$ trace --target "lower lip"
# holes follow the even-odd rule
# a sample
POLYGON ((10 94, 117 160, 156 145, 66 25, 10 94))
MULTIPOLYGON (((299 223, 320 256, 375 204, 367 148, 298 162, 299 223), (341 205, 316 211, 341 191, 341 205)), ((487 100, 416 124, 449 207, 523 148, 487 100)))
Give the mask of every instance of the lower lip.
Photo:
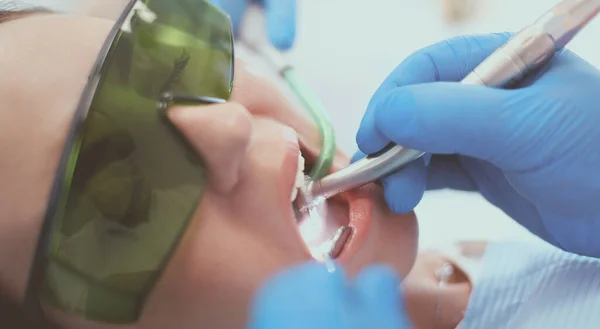
POLYGON ((373 208, 373 204, 370 195, 370 187, 366 186, 365 187, 346 193, 345 196, 349 206, 349 210, 348 214, 349 218, 349 225, 353 230, 353 234, 348 240, 343 250, 336 260, 341 263, 347 262, 361 249, 365 242, 368 235, 371 224, 373 208))
POLYGON ((301 235, 313 257, 318 261, 324 260, 324 256, 333 248, 333 238, 341 227, 348 226, 352 228, 353 232, 346 242, 337 258, 337 262, 346 262, 360 249, 366 238, 368 229, 370 225, 372 205, 368 194, 364 189, 359 190, 346 193, 339 198, 327 200, 308 211, 303 213, 303 217, 299 221, 298 227, 301 235))

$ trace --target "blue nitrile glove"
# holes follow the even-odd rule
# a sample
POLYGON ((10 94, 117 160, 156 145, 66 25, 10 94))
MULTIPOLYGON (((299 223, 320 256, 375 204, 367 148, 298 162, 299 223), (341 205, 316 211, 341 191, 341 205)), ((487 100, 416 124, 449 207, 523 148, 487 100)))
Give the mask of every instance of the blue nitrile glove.
POLYGON ((381 329, 411 329, 408 318, 405 314, 398 287, 399 281, 392 271, 386 267, 375 266, 365 270, 349 283, 340 268, 331 274, 323 264, 309 263, 288 269, 272 278, 259 292, 254 301, 248 329, 362 329, 374 328, 381 329))
POLYGON ((241 25, 243 18, 249 3, 255 2, 261 4, 265 11, 265 17, 268 37, 273 46, 284 51, 290 49, 295 41, 296 31, 296 0, 208 0, 217 6, 227 13, 230 17, 232 22, 234 33, 237 34, 241 25))
POLYGON ((429 46, 411 55, 393 71, 376 92, 364 117, 357 135, 357 142, 361 151, 368 154, 378 151, 391 141, 404 146, 434 154, 431 158, 423 158, 383 182, 387 201, 393 210, 402 213, 414 208, 421 199, 425 189, 451 188, 461 190, 478 191, 488 200, 535 234, 562 249, 583 255, 600 257, 600 101, 600 71, 571 52, 566 50, 559 54, 541 75, 530 79, 517 89, 507 90, 460 84, 451 81, 459 81, 494 50, 508 40, 510 34, 493 34, 481 36, 463 36, 429 46))

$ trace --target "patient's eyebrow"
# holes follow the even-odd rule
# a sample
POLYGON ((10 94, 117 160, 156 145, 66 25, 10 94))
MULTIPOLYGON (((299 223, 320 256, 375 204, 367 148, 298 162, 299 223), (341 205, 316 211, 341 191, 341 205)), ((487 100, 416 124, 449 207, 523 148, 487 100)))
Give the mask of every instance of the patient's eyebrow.
POLYGON ((0 11, 0 24, 6 22, 14 20, 19 18, 22 17, 24 13, 21 11, 0 11))
POLYGON ((34 9, 20 10, 16 11, 4 10, 0 10, 0 24, 18 19, 26 17, 30 15, 36 14, 39 13, 50 13, 52 12, 48 10, 43 8, 32 8, 34 9))

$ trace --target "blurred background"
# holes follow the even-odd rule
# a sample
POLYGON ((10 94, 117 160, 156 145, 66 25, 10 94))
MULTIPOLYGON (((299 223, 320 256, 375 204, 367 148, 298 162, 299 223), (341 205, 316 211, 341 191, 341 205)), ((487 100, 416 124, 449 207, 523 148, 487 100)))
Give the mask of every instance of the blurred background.
MULTIPOLYGON (((337 133, 339 145, 350 154, 356 150, 355 134, 364 111, 373 93, 385 77, 407 56, 418 49, 446 38, 464 34, 515 31, 529 24, 558 1, 553 0, 330 0, 298 0, 298 38, 295 46, 289 54, 291 60, 328 109, 337 133)), ((532 235, 516 224, 500 211, 475 194, 447 191, 429 192, 416 210, 420 220, 421 246, 425 248, 467 239, 533 239, 532 235)), ((594 49, 600 38, 600 20, 595 20, 570 44, 570 48, 596 66, 600 66, 600 51, 594 49)), ((28 0, 28 2, 66 11, 98 11, 105 15, 106 8, 125 0, 28 0)), ((258 60, 249 56, 241 49, 239 53, 259 69, 263 68, 258 60)))

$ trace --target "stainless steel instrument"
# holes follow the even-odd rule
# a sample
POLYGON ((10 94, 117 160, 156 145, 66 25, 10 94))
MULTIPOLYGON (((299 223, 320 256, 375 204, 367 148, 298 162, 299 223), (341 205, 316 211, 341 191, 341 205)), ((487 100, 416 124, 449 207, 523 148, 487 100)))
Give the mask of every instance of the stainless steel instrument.
MULTIPOLYGON (((521 79, 524 75, 548 62, 556 52, 560 50, 584 27, 600 12, 600 0, 565 0, 556 5, 533 23, 516 34, 486 59, 460 82, 464 84, 481 85, 492 87, 503 87, 521 79)), ((364 185, 382 178, 397 171, 409 163, 423 156, 425 152, 409 149, 399 145, 391 145, 380 152, 366 157, 341 170, 315 181, 307 181, 299 199, 303 205, 297 205, 298 209, 302 210, 318 199, 328 198, 338 194, 364 185)))

